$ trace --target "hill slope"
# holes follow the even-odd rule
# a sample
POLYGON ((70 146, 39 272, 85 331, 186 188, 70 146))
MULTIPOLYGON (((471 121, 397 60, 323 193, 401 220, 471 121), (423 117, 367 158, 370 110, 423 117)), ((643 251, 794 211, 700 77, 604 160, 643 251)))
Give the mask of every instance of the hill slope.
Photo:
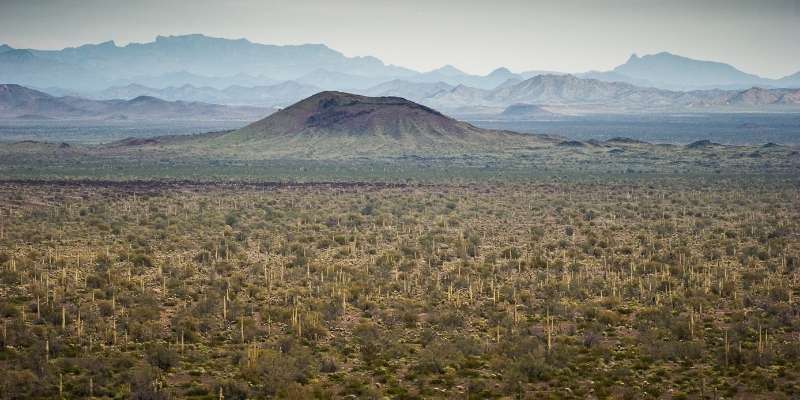
POLYGON ((321 92, 242 129, 194 143, 201 148, 216 149, 239 156, 262 158, 268 157, 320 158, 395 156, 409 155, 442 156, 470 153, 500 152, 550 141, 548 137, 482 129, 448 117, 432 109, 399 97, 369 97, 340 92, 321 92))

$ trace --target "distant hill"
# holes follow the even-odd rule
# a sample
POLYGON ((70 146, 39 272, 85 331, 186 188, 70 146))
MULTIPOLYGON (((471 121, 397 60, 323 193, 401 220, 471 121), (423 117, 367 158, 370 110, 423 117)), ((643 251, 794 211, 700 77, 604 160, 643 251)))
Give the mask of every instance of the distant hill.
POLYGON ((505 119, 513 119, 518 120, 535 118, 550 117, 557 115, 537 105, 531 104, 520 103, 518 104, 514 104, 504 109, 500 116, 505 119))
POLYGON ((800 70, 796 73, 777 80, 776 84, 780 87, 791 88, 800 88, 800 70))
POLYGON ((437 69, 414 76, 416 81, 428 81, 432 82, 462 79, 470 75, 451 65, 446 65, 437 69))
POLYGON ((49 118, 57 118, 61 119, 90 117, 94 111, 78 107, 79 100, 71 97, 55 97, 48 94, 19 85, 13 84, 2 84, 0 88, 0 118, 40 119, 49 118))
MULTIPOLYGON (((141 96, 147 96, 160 97, 164 99, 170 99, 165 96, 159 96, 163 91, 155 88, 139 84, 130 84, 125 86, 113 86, 101 91, 89 94, 86 97, 99 100, 120 99, 130 99, 141 96)), ((186 85, 183 87, 194 87, 190 85, 186 85)), ((163 92, 167 92, 165 89, 163 92)))
POLYGON ((549 141, 547 137, 481 129, 450 118, 428 107, 397 97, 369 97, 340 92, 329 91, 317 94, 239 130, 207 139, 200 139, 194 143, 194 147, 259 157, 267 155, 280 157, 321 158, 416 155, 443 156, 475 152, 502 151, 549 141))
POLYGON ((111 83, 115 87, 131 85, 140 85, 159 89, 171 87, 178 87, 187 85, 199 87, 209 87, 217 89, 224 89, 231 86, 245 86, 249 87, 274 85, 281 82, 262 75, 257 76, 240 73, 234 75, 212 76, 200 75, 185 71, 177 71, 154 75, 143 75, 120 79, 111 83))
POLYGON ((86 111, 75 107, 67 101, 62 101, 45 93, 14 84, 2 84, 0 87, 0 118, 42 119, 47 118, 61 118, 73 116, 77 117, 87 115, 86 111))
POLYGON ((518 74, 521 81, 522 80, 529 79, 536 76, 541 75, 566 75, 566 73, 557 71, 545 70, 528 70, 530 71, 525 71, 518 74))
POLYGON ((649 82, 656 86, 674 89, 708 88, 715 87, 719 88, 760 85, 770 85, 770 80, 751 74, 743 72, 728 64, 718 62, 697 60, 672 54, 667 52, 662 52, 657 54, 641 56, 632 55, 627 62, 615 68, 612 72, 637 80, 649 82))
POLYGON ((594 79, 607 82, 622 82, 644 87, 659 87, 651 82, 643 79, 638 79, 630 77, 614 71, 591 71, 583 73, 575 74, 575 76, 584 79, 594 79))
POLYGON ((196 102, 168 101, 148 96, 142 96, 129 100, 113 100, 101 102, 105 106, 98 109, 101 115, 109 115, 110 118, 172 120, 232 119, 239 120, 250 120, 260 113, 264 113, 266 109, 255 107, 236 107, 196 102))
POLYGON ((393 80, 372 87, 360 92, 365 95, 379 97, 390 96, 401 97, 418 102, 442 92, 453 90, 453 86, 443 82, 413 82, 401 80, 393 80))
POLYGON ((516 79, 522 79, 521 75, 513 73, 507 68, 502 67, 497 69, 496 69, 484 77, 484 87, 493 89, 509 80, 516 79))
POLYGON ((291 81, 286 81, 275 85, 250 87, 236 86, 231 86, 224 89, 218 89, 211 87, 198 87, 191 85, 185 85, 178 87, 169 87, 162 89, 158 89, 135 84, 119 87, 112 87, 102 91, 86 94, 91 98, 103 100, 108 99, 129 99, 140 96, 151 96, 174 101, 195 101, 231 105, 252 105, 265 107, 286 106, 321 91, 318 87, 291 81))
POLYGON ((142 119, 153 120, 212 120, 216 119, 251 120, 268 112, 269 109, 254 107, 233 107, 197 102, 167 101, 149 96, 141 96, 128 100, 110 100, 100 101, 71 96, 57 97, 15 84, 1 84, 0 89, 0 118, 31 119, 85 119, 138 120, 142 119))
POLYGON ((433 95, 423 100, 423 103, 439 109, 449 110, 464 107, 470 107, 479 106, 485 103, 486 96, 492 92, 487 90, 475 88, 463 85, 459 85, 447 91, 442 91, 433 95))
POLYGON ((725 104, 738 105, 748 105, 755 106, 768 104, 796 105, 800 104, 800 89, 766 89, 756 87, 735 93, 732 93, 727 96, 722 96, 721 99, 725 104))
POLYGON ((771 79, 744 72, 728 64, 720 62, 699 60, 672 54, 667 51, 655 54, 640 56, 634 54, 624 63, 618 66, 611 71, 591 71, 574 75, 582 78, 595 79, 610 82, 622 82, 647 87, 653 87, 671 90, 708 90, 712 89, 735 90, 741 90, 756 86, 768 88, 800 88, 800 72, 780 79, 771 79))
POLYGON ((502 104, 526 103, 545 104, 615 103, 625 102, 633 100, 650 104, 662 101, 663 97, 668 95, 666 91, 650 88, 641 88, 630 84, 607 82, 591 79, 581 79, 571 75, 540 75, 514 85, 494 91, 488 95, 487 99, 502 104))
POLYGON ((512 72, 506 68, 501 67, 484 76, 468 74, 450 65, 448 65, 435 70, 410 76, 404 79, 411 81, 432 83, 435 82, 443 82, 453 86, 457 86, 462 85, 486 90, 493 89, 511 79, 523 80, 523 76, 512 72))

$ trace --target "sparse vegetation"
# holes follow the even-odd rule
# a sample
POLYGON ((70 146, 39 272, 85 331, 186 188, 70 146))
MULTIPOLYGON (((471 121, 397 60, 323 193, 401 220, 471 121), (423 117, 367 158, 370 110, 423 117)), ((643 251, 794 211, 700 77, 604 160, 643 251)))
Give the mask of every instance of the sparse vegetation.
POLYGON ((248 184, 53 182, 7 182, 0 186, 0 394, 1 398, 226 398, 592 398, 792 398, 800 395, 800 340, 797 297, 800 256, 800 201, 795 180, 742 177, 721 179, 673 175, 654 181, 631 178, 563 179, 536 183, 410 184, 248 184))

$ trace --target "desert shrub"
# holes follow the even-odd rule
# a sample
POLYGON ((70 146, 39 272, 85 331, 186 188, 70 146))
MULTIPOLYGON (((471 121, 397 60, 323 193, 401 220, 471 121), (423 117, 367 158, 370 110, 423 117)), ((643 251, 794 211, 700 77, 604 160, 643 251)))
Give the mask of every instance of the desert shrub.
POLYGON ((151 365, 165 371, 169 370, 178 364, 179 359, 177 353, 166 345, 157 344, 149 347, 146 352, 146 359, 151 365))

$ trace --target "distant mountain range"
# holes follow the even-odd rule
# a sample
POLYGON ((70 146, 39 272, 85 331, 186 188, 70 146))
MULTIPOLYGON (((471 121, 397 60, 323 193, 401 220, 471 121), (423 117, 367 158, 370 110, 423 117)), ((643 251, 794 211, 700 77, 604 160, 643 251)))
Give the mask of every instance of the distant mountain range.
POLYGON ((409 76, 416 73, 404 68, 386 65, 375 57, 348 57, 323 45, 313 44, 290 46, 278 46, 253 43, 244 39, 234 40, 207 37, 202 35, 186 35, 182 36, 159 36, 151 43, 132 43, 125 46, 118 46, 113 42, 86 45, 56 51, 6 48, 0 55, 0 79, 4 82, 25 84, 40 87, 54 86, 79 90, 99 90, 120 82, 143 83, 140 79, 161 79, 169 86, 191 83, 181 79, 167 79, 171 74, 184 73, 193 76, 216 77, 236 76, 265 77, 270 80, 279 81, 295 79, 319 70, 369 77, 388 77, 409 76))
MULTIPOLYGON (((677 91, 638 86, 622 82, 608 82, 595 79, 584 79, 571 75, 539 75, 523 81, 500 86, 492 91, 462 86, 439 90, 427 97, 417 99, 424 104, 456 114, 485 113, 498 113, 503 109, 516 104, 521 104, 567 108, 572 110, 620 112, 676 112, 699 111, 752 110, 800 111, 800 89, 774 89, 752 88, 744 90, 711 90, 677 91)), ((403 91, 403 87, 394 87, 397 92, 403 91)), ((412 86, 421 93, 417 85, 412 86)))
POLYGON ((614 82, 625 82, 640 86, 647 86, 665 89, 678 90, 731 89, 744 89, 752 87, 779 88, 800 88, 800 72, 780 79, 771 79, 744 72, 728 64, 719 62, 698 60, 672 54, 668 52, 662 52, 657 54, 641 56, 634 54, 623 64, 618 66, 611 71, 592 71, 575 75, 579 77, 614 82))
MULTIPOLYGON (((595 79, 584 79, 571 75, 538 75, 522 81, 509 80, 491 91, 462 85, 455 86, 442 82, 420 82, 393 80, 357 92, 362 95, 374 97, 400 97, 461 117, 488 117, 504 119, 524 119, 551 118, 560 114, 576 114, 600 112, 663 112, 772 111, 800 112, 800 89, 776 89, 752 88, 744 90, 711 90, 677 91, 638 86, 622 82, 608 82, 595 79)), ((35 119, 57 118, 70 119, 219 119, 254 120, 278 108, 282 108, 322 91, 319 87, 289 81, 278 84, 254 87, 232 86, 226 89, 188 85, 158 89, 137 85, 110 88, 94 94, 92 99, 70 94, 55 96, 17 85, 1 85, 0 118, 35 119)))
POLYGON ((135 120, 255 120, 273 111, 267 108, 251 107, 235 107, 196 102, 168 101, 148 96, 141 96, 128 100, 113 100, 99 101, 69 96, 57 97, 21 86, 12 84, 1 84, 0 89, 0 118, 24 120, 68 119, 135 120))
POLYGON ((516 73, 500 67, 486 75, 471 75, 449 65, 425 73, 386 64, 373 57, 348 57, 323 45, 276 46, 196 35, 157 37, 154 42, 119 46, 112 42, 58 50, 15 49, 7 45, 0 46, 0 83, 19 84, 49 95, 49 99, 31 103, 45 108, 13 113, 15 118, 23 115, 47 117, 92 118, 117 114, 138 119, 136 110, 111 111, 141 97, 170 103, 164 110, 186 108, 186 118, 199 118, 203 112, 214 118, 227 118, 220 114, 224 109, 236 118, 249 112, 245 105, 263 109, 282 108, 322 91, 345 91, 373 97, 390 96, 402 97, 453 115, 493 115, 510 118, 547 117, 547 113, 717 111, 742 110, 799 111, 800 72, 775 81, 746 73, 724 63, 696 60, 667 53, 632 57, 611 71, 592 71, 574 75, 536 71, 516 73), (530 105, 529 113, 503 113, 513 105, 530 105), (82 99, 83 108, 77 106, 76 99, 82 99), (97 103, 88 108, 88 100, 97 103))
MULTIPOLYGON (((47 90, 52 93, 72 92, 85 94, 133 84, 159 89, 182 87, 186 85, 224 90, 231 86, 252 87, 265 87, 288 81, 327 90, 364 90, 395 80, 422 83, 444 83, 455 87, 460 85, 481 90, 493 90, 502 85, 510 86, 538 75, 561 75, 551 71, 531 71, 516 73, 501 67, 486 75, 470 75, 450 65, 428 72, 422 72, 386 64, 374 57, 348 57, 322 44, 283 46, 254 43, 244 39, 234 40, 195 35, 159 36, 152 42, 117 46, 114 41, 56 50, 15 49, 7 45, 0 45, 0 83, 13 83, 47 90)), ((591 71, 574 75, 579 77, 673 90, 726 89, 745 89, 755 86, 767 88, 800 88, 800 72, 780 79, 769 79, 746 73, 724 63, 696 60, 663 52, 654 55, 632 56, 623 64, 610 71, 591 71)))

